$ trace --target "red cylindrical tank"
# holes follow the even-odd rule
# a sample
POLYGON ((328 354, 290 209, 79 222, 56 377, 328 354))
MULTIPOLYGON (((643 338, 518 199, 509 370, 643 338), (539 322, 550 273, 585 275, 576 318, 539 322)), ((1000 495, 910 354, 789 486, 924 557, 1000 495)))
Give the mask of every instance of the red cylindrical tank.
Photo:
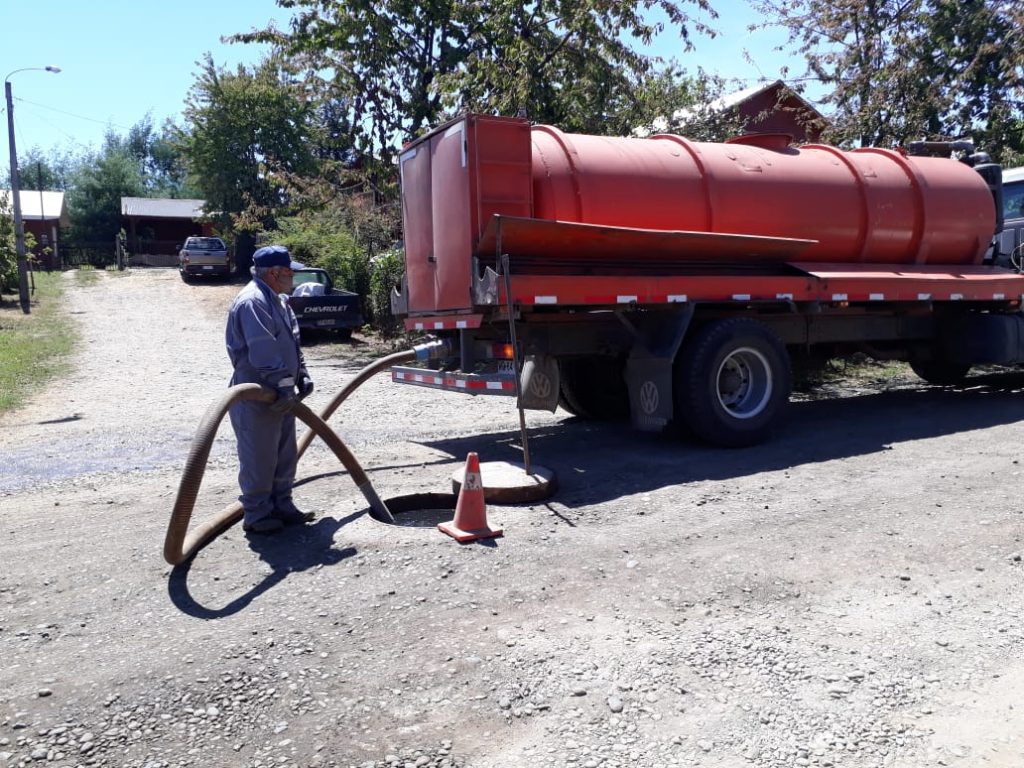
POLYGON ((691 142, 675 135, 659 135, 646 139, 614 138, 564 133, 550 126, 534 126, 531 136, 535 218, 611 226, 813 239, 819 242, 801 252, 801 261, 835 262, 968 264, 980 262, 994 233, 995 207, 985 181, 972 168, 948 158, 906 157, 889 150, 867 149, 844 152, 824 145, 786 146, 775 137, 746 136, 724 144, 691 142))

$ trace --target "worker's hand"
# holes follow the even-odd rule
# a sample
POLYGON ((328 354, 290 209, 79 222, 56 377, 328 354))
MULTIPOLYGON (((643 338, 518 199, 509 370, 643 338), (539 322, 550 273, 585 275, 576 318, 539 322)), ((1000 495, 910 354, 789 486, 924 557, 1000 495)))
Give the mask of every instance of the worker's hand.
POLYGON ((277 390, 278 396, 276 400, 270 404, 269 408, 271 412, 278 414, 285 414, 291 412, 298 402, 293 385, 285 387, 279 387, 277 390))
POLYGON ((307 371, 303 369, 299 373, 297 388, 298 388, 298 399, 302 400, 309 396, 314 390, 314 384, 307 371))

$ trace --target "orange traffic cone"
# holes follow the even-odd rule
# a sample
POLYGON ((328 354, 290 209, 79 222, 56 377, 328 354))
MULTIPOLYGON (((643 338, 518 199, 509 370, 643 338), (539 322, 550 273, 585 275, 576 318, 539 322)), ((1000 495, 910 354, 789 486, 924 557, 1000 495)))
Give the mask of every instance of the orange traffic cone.
POLYGON ((438 524, 438 528, 461 543, 468 542, 483 538, 497 537, 503 534, 503 529, 489 527, 486 518, 486 508, 478 455, 472 451, 467 457, 464 477, 457 502, 454 520, 438 524))

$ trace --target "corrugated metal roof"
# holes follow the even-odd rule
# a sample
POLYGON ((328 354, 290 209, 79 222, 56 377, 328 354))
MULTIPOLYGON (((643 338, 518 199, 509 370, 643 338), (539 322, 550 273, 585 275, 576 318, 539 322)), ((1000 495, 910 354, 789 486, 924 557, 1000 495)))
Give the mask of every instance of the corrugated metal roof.
POLYGON ((206 201, 199 199, 173 199, 153 198, 121 197, 121 214, 125 216, 156 218, 194 219, 203 217, 202 209, 206 201))
MULTIPOLYGON (((21 189, 19 193, 22 220, 40 220, 67 219, 64 192, 56 191, 49 191, 27 190, 21 189)), ((5 208, 10 208, 12 199, 11 190, 0 190, 5 208)))

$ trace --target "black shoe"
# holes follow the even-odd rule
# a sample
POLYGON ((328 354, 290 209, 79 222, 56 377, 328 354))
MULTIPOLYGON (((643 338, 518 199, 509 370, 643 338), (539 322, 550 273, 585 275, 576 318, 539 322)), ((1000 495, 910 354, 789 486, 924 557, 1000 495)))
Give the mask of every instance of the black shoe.
POLYGON ((275 509, 273 513, 273 517, 285 525, 306 524, 304 523, 312 522, 315 516, 313 512, 303 512, 294 507, 285 510, 275 509))
POLYGON ((273 516, 267 516, 251 522, 243 522, 243 530, 247 532, 262 534, 271 534, 281 530, 284 526, 282 521, 273 516))

